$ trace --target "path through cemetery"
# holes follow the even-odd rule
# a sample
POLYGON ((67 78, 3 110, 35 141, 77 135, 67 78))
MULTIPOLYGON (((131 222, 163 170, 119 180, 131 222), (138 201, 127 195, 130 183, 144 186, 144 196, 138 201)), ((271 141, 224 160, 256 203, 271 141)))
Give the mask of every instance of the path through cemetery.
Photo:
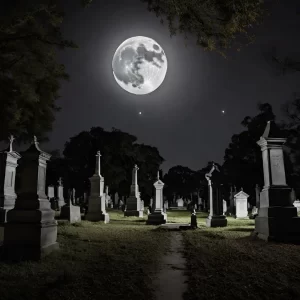
POLYGON ((187 280, 187 276, 185 275, 186 261, 182 254, 183 248, 183 238, 181 232, 170 232, 171 236, 170 250, 162 258, 161 264, 161 268, 155 281, 155 292, 157 300, 164 300, 166 299, 179 300, 183 299, 183 294, 188 286, 186 284, 187 280))

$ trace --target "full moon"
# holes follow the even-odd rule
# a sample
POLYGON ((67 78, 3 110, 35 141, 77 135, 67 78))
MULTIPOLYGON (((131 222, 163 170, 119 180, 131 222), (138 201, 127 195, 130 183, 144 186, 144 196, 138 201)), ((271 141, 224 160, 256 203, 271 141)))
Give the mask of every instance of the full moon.
POLYGON ((165 77, 167 70, 167 59, 164 51, 158 43, 149 37, 137 36, 125 40, 117 49, 113 57, 112 64, 113 74, 118 84, 126 91, 133 94, 140 95, 149 94, 158 88, 162 83, 165 77))

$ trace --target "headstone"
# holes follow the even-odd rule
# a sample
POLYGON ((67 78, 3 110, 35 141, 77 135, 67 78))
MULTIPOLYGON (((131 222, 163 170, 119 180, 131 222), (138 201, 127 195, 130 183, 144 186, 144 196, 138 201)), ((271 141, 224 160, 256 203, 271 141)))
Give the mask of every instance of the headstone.
POLYGON ((60 177, 58 181, 58 203, 59 209, 63 206, 65 205, 64 194, 63 196, 64 191, 63 190, 64 188, 62 182, 62 178, 60 177))
POLYGON ((182 198, 180 198, 176 200, 177 204, 177 207, 183 208, 184 206, 184 202, 182 198))
POLYGON ((144 200, 141 200, 141 210, 144 211, 144 200))
POLYGON ((119 201, 119 196, 117 191, 115 194, 114 200, 115 202, 115 206, 118 207, 119 201))
POLYGON ((17 163, 20 158, 20 154, 12 150, 12 144, 14 140, 14 136, 10 136, 10 145, 9 149, 0 152, 0 244, 4 237, 4 225, 7 220, 7 213, 9 210, 14 208, 15 202, 17 196, 15 192, 15 187, 16 169, 18 165, 17 163))
POLYGON ((164 202, 164 206, 167 211, 168 208, 168 201, 166 199, 164 202))
POLYGON ((49 199, 53 199, 55 197, 54 192, 54 186, 53 185, 49 185, 48 188, 48 197, 49 199))
POLYGON ((220 176, 220 171, 214 163, 209 173, 205 174, 205 177, 208 182, 209 200, 210 206, 210 210, 208 218, 206 220, 206 227, 227 227, 227 221, 226 216, 223 215, 222 181, 221 174, 220 176))
POLYGON ((153 198, 151 198, 150 201, 150 207, 154 206, 153 205, 153 198))
POLYGON ((49 201, 45 193, 46 173, 47 162, 51 156, 40 149, 35 136, 33 143, 27 150, 23 152, 20 161, 20 166, 18 170, 20 176, 18 196, 16 200, 14 209, 8 211, 7 216, 7 223, 5 224, 4 243, 4 255, 14 259, 39 259, 45 255, 59 248, 57 241, 57 223, 55 219, 55 212, 51 209, 49 201))
POLYGON ((88 207, 88 211, 86 215, 85 214, 85 219, 89 221, 104 221, 104 223, 108 223, 109 221, 109 215, 106 211, 105 202, 105 196, 103 192, 104 183, 104 179, 101 175, 100 171, 101 166, 100 159, 101 155, 99 150, 96 156, 96 163, 95 174, 90 178, 89 178, 91 186, 91 193, 89 199, 88 207))
POLYGON ((227 204, 226 200, 223 199, 223 215, 226 215, 227 211, 227 204))
POLYGON ((294 207, 298 208, 297 209, 297 212, 300 212, 300 201, 299 200, 295 200, 293 203, 294 207))
POLYGON ((154 184, 155 190, 155 200, 153 209, 151 213, 148 217, 146 224, 151 225, 158 225, 166 223, 167 219, 167 214, 163 212, 163 191, 164 183, 160 180, 159 175, 159 171, 157 174, 157 180, 154 184))
POLYGON ((260 194, 260 204, 259 213, 255 220, 255 232, 258 238, 268 241, 272 240, 274 241, 292 243, 300 243, 300 219, 297 215, 297 208, 291 206, 290 199, 290 193, 291 189, 287 185, 286 181, 284 161, 283 146, 286 142, 286 138, 281 138, 281 133, 280 131, 274 122, 269 121, 263 134, 257 144, 261 147, 263 163, 264 181, 264 187, 260 194))
POLYGON ((143 217, 143 211, 141 211, 140 206, 140 201, 138 184, 137 175, 137 171, 140 169, 135 165, 132 171, 132 182, 131 186, 130 195, 128 199, 127 197, 126 204, 126 209, 124 212, 124 216, 132 216, 143 217))
POLYGON ((71 224, 73 223, 77 223, 81 222, 81 214, 80 207, 72 204, 71 197, 69 197, 68 203, 67 203, 61 208, 61 212, 60 217, 62 219, 68 219, 68 220, 71 224))
POLYGON ((248 214, 248 204, 247 206, 248 200, 247 200, 249 196, 250 195, 246 194, 241 188, 241 191, 234 196, 235 197, 236 207, 236 211, 235 218, 240 219, 249 219, 248 214))
POLYGON ((122 209, 124 205, 124 203, 122 199, 120 199, 119 204, 119 208, 118 206, 119 210, 121 208, 122 209))
POLYGON ((55 199, 54 191, 54 187, 53 185, 49 185, 48 188, 48 193, 47 193, 49 201, 50 201, 50 205, 51 209, 56 210, 55 199))
POLYGON ((197 224, 197 219, 196 212, 194 209, 191 215, 191 227, 192 229, 196 229, 198 227, 197 224))

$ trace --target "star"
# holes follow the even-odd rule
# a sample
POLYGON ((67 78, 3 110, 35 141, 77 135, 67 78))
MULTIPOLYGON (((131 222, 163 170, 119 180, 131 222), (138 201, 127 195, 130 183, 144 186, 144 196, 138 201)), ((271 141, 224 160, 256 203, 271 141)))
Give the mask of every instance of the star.
POLYGON ((139 112, 139 115, 143 114, 141 113, 143 112, 139 112))
POLYGON ((223 113, 221 114, 225 114, 225 110, 220 111, 223 113))

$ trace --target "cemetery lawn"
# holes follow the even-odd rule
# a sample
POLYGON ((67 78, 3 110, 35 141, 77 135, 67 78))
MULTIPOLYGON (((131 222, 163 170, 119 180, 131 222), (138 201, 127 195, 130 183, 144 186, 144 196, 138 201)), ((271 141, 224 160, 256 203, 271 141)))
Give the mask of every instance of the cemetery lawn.
MULTIPOLYGON (((187 260, 187 271, 189 278, 187 291, 184 296, 184 300, 212 299, 300 299, 300 246, 271 243, 266 243, 263 241, 251 238, 250 235, 254 228, 254 220, 236 220, 232 218, 228 217, 228 227, 222 228, 209 228, 205 227, 205 219, 207 215, 201 213, 196 215, 198 216, 198 229, 190 231, 183 231, 185 251, 184 255, 187 260)), ((185 212, 171 212, 170 219, 181 219, 181 222, 189 222, 185 212), (178 218, 174 218, 177 214, 178 218)))
POLYGON ((17 264, 11 264, 0 262, 0 300, 25 299, 63 300, 70 299, 90 300, 97 299, 153 299, 152 279, 155 275, 159 262, 159 258, 167 251, 169 244, 168 233, 159 231, 153 226, 145 225, 146 217, 142 219, 131 217, 124 218, 122 211, 110 211, 111 222, 109 224, 95 223, 84 221, 77 225, 71 225, 66 222, 59 221, 58 232, 58 241, 60 245, 60 250, 51 254, 40 262, 24 262, 17 264))

